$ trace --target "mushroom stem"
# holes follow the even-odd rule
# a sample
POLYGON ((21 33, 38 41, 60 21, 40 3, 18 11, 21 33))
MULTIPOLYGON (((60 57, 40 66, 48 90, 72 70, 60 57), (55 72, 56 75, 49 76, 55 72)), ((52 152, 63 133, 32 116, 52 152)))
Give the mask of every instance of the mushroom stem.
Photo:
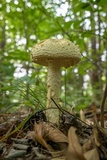
POLYGON ((54 60, 48 60, 48 70, 47 85, 47 106, 46 104, 47 108, 49 108, 56 107, 54 103, 52 102, 51 98, 52 98, 57 102, 59 101, 59 97, 60 85, 60 75, 61 77, 60 72, 60 65, 59 67, 58 62, 56 63, 55 64, 54 60))

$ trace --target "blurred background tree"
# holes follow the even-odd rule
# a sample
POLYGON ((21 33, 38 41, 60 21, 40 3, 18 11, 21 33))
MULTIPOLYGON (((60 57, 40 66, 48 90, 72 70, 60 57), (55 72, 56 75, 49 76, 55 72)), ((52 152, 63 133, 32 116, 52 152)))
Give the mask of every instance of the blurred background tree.
POLYGON ((66 108, 70 108, 73 107, 78 109, 83 108, 89 105, 93 102, 100 104, 104 87, 107 80, 107 13, 106 0, 77 0, 79 1, 71 0, 19 0, 2 0, 0 4, 0 112, 16 111, 16 110, 25 106, 27 108, 31 107, 37 110, 41 108, 45 108, 46 98, 46 80, 47 68, 39 65, 35 65, 31 62, 30 57, 30 53, 32 46, 41 40, 48 38, 66 38, 79 45, 82 55, 82 59, 80 63, 75 67, 66 69, 62 69, 61 89, 62 91, 60 97, 62 102, 61 105, 66 108))

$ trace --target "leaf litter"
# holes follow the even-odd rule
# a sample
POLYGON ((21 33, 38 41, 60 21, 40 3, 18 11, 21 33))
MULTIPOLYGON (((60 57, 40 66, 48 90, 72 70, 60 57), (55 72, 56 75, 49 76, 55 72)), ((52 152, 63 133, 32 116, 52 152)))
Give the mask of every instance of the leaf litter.
POLYGON ((89 112, 81 111, 80 110, 80 114, 71 113, 63 109, 59 106, 58 110, 60 111, 59 122, 56 124, 48 121, 46 115, 45 110, 42 110, 30 115, 18 114, 13 115, 13 114, 6 115, 6 114, 0 116, 0 159, 7 160, 61 160, 59 159, 66 160, 107 160, 107 133, 106 126, 104 129, 99 123, 98 118, 96 113, 89 118, 85 115, 89 112), (26 119, 27 116, 27 121, 26 119))

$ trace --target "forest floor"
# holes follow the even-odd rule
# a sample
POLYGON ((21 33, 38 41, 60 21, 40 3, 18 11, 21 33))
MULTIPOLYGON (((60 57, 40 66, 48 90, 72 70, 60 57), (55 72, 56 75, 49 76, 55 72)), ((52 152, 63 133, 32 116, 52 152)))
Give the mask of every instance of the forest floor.
POLYGON ((58 107, 59 113, 58 119, 58 124, 48 121, 47 118, 46 110, 42 110, 32 114, 30 114, 27 112, 22 113, 6 114, 1 114, 0 117, 0 160, 57 160, 61 160, 59 159, 68 160, 107 160, 107 122, 107 112, 104 113, 104 127, 101 127, 100 122, 100 109, 95 106, 97 105, 93 104, 86 109, 82 110, 78 114, 69 112, 58 107))

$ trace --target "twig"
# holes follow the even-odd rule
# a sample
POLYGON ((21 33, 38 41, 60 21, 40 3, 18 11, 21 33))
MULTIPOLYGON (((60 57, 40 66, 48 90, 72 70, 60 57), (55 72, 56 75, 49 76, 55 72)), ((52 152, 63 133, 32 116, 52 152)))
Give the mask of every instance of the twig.
POLYGON ((60 107, 55 101, 52 97, 51 99, 58 109, 64 114, 65 112, 65 110, 60 107))
POLYGON ((104 109, 105 101, 107 97, 107 82, 106 85, 103 95, 100 108, 101 108, 101 113, 100 117, 101 119, 100 118, 101 123, 101 127, 105 128, 104 127, 104 109))
POLYGON ((86 125, 91 127, 92 129, 92 126, 91 126, 80 119, 76 116, 72 114, 64 109, 63 109, 57 104, 53 98, 51 98, 51 99, 56 106, 63 114, 67 113, 72 116, 74 117, 86 125))

